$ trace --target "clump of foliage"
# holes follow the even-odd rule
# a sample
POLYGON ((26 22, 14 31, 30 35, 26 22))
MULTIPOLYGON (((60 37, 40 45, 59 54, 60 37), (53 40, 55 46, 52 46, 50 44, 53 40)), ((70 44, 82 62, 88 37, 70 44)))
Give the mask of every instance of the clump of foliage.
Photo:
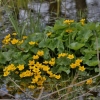
MULTIPOLYGON (((44 29, 46 30, 42 33, 35 33, 28 35, 24 35, 20 37, 16 34, 18 33, 9 34, 3 39, 2 44, 3 42, 2 48, 0 52, 0 66, 1 64, 3 70, 3 74, 1 74, 5 77, 9 77, 9 76, 15 80, 19 80, 18 81, 19 86, 21 83, 28 84, 24 86, 28 86, 25 88, 29 88, 33 89, 36 87, 40 87, 50 80, 54 80, 61 81, 61 80, 69 78, 71 80, 73 79, 76 73, 81 76, 88 76, 92 74, 92 71, 98 72, 98 66, 97 53, 97 49, 100 49, 100 43, 96 47, 97 42, 97 38, 99 43, 100 38, 99 30, 100 32, 100 27, 99 23, 95 24, 96 23, 89 23, 85 24, 85 19, 83 19, 79 22, 75 22, 74 20, 69 20, 61 19, 56 21, 55 25, 52 27, 49 26, 44 29)), ((88 81, 87 84, 89 83, 90 84, 88 81)))

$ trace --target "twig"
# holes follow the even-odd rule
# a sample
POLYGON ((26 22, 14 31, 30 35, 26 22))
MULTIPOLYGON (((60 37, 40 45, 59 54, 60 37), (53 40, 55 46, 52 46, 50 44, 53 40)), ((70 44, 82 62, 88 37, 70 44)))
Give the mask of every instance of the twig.
POLYGON ((74 100, 80 97, 87 95, 87 93, 91 92, 100 82, 100 80, 97 85, 93 87, 92 88, 92 89, 83 94, 72 99, 73 100, 74 100))
POLYGON ((43 87, 40 92, 39 97, 35 100, 40 100, 44 89, 44 87, 43 87))
MULTIPOLYGON (((87 81, 87 80, 88 79, 84 80, 73 85, 69 85, 68 87, 64 87, 64 88, 58 90, 46 95, 41 97, 41 99, 49 96, 56 93, 69 88, 76 86, 87 81)), ((93 77, 90 77, 93 79, 99 76, 100 76, 100 74, 97 75, 93 77)))
POLYGON ((15 97, 14 96, 10 94, 5 92, 4 90, 0 89, 0 90, 4 95, 5 93, 4 97, 6 95, 15 99, 15 97))
POLYGON ((17 83, 9 77, 10 80, 22 91, 25 95, 34 100, 37 100, 35 98, 30 95, 29 96, 26 92, 25 94, 25 90, 24 92, 17 83))
POLYGON ((77 92, 77 90, 73 90, 75 91, 72 91, 61 96, 59 96, 61 97, 56 100, 61 100, 61 98, 69 94, 71 94, 75 92, 77 92))
MULTIPOLYGON (((78 77, 79 74, 77 73, 74 77, 74 78, 71 83, 70 85, 73 85, 78 77)), ((67 92, 68 94, 71 90, 71 88, 68 88, 67 92)), ((67 96, 66 99, 67 100, 67 96)))

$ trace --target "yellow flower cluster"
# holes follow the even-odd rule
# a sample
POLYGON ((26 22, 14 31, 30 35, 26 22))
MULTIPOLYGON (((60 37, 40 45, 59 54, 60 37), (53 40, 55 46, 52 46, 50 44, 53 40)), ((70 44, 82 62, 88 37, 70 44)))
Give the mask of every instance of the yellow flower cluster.
POLYGON ((21 73, 20 76, 20 78, 27 77, 29 77, 33 75, 33 74, 30 70, 26 70, 26 71, 21 73))
POLYGON ((4 45, 9 44, 11 39, 11 35, 9 34, 6 36, 5 37, 2 42, 4 45))
POLYGON ((62 23, 66 24, 70 24, 69 25, 75 21, 73 20, 66 20, 62 23))
POLYGON ((46 61, 46 60, 42 63, 44 64, 48 64, 52 66, 56 65, 55 64, 55 58, 51 58, 51 60, 50 61, 46 61))
POLYGON ((7 67, 5 67, 3 71, 4 71, 4 75, 2 76, 7 76, 11 73, 9 72, 16 70, 16 66, 15 68, 14 64, 12 64, 8 65, 7 67))
POLYGON ((80 22, 83 26, 85 23, 85 19, 81 19, 80 22))
MULTIPOLYGON (((54 74, 50 71, 50 67, 47 65, 43 65, 43 64, 38 62, 34 63, 34 60, 33 60, 29 61, 29 62, 28 66, 29 64, 29 69, 32 70, 30 71, 34 73, 34 77, 32 78, 32 82, 30 83, 35 84, 39 85, 37 86, 42 86, 44 82, 46 79, 46 77, 42 77, 41 73, 43 73, 41 71, 43 70, 45 72, 51 77, 53 77, 57 79, 61 78, 60 77, 60 75, 56 75, 54 74), (32 64, 32 62, 33 62, 33 63, 32 64)), ((54 60, 53 58, 52 60, 54 60)))
POLYGON ((70 67, 73 69, 77 67, 79 67, 80 72, 81 71, 84 71, 85 69, 83 65, 82 67, 80 63, 83 61, 80 59, 78 59, 74 62, 76 63, 72 63, 71 62, 70 67))
POLYGON ((69 54, 65 53, 60 53, 59 55, 58 53, 58 58, 63 57, 65 57, 69 54))
MULTIPOLYGON (((9 33, 7 36, 6 35, 2 42, 5 46, 6 45, 10 43, 14 45, 16 44, 20 44, 19 45, 23 43, 24 41, 23 40, 19 40, 15 38, 11 38, 11 35, 14 36, 18 35, 16 34, 18 33, 13 33, 10 35, 9 33)), ((25 39, 25 36, 24 37, 25 39)))
MULTIPOLYGON (((59 78, 62 76, 54 74, 53 74, 51 70, 50 72, 50 68, 49 65, 45 65, 41 63, 39 63, 39 62, 34 60, 34 59, 30 60, 29 59, 28 67, 29 65, 29 69, 25 71, 24 66, 23 64, 19 64, 19 65, 15 67, 15 65, 13 64, 11 64, 6 67, 5 67, 3 71, 4 71, 4 76, 8 76, 10 73, 11 72, 15 71, 16 74, 19 74, 19 77, 22 78, 28 77, 32 77, 31 80, 31 85, 28 86, 28 88, 33 89, 34 87, 34 85, 42 86, 44 82, 46 79, 46 77, 44 76, 42 76, 42 71, 46 72, 49 76, 51 78, 61 79, 59 78), (17 71, 18 68, 19 71, 17 71)), ((51 58, 50 62, 49 60, 48 63, 49 64, 52 66, 55 64, 55 58, 51 58)), ((39 51, 36 53, 41 56, 44 54, 41 50, 41 52, 39 51)))
POLYGON ((65 53, 61 53, 57 55, 59 56, 56 58, 67 57, 69 59, 73 59, 74 57, 74 55, 72 54, 65 53))

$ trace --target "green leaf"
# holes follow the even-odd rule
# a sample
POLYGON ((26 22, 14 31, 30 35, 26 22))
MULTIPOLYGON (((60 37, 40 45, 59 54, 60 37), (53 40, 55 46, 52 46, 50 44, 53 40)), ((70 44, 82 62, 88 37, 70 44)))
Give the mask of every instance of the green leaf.
POLYGON ((6 60, 1 51, 0 53, 0 64, 6 64, 6 60))
POLYGON ((12 58, 12 52, 10 50, 7 52, 2 52, 2 54, 4 57, 6 61, 10 61, 12 58))
POLYGON ((34 47, 30 49, 31 52, 36 54, 39 49, 38 47, 34 47))
POLYGON ((68 75, 71 71, 69 69, 64 71, 67 73, 68 75))
POLYGON ((95 40, 94 44, 93 44, 93 47, 95 50, 100 49, 100 38, 97 38, 97 40, 95 40), (97 41, 97 40, 99 40, 97 41))
POLYGON ((50 54, 48 49, 46 48, 42 51, 44 51, 44 57, 43 55, 44 59, 49 59, 50 58, 50 54))
POLYGON ((3 64, 7 64, 5 63, 9 61, 12 60, 13 51, 11 50, 6 51, 8 52, 0 52, 0 63, 3 64))
POLYGON ((95 72, 99 72, 99 68, 95 68, 95 72))
POLYGON ((51 49, 53 52, 57 46, 56 47, 56 43, 57 39, 53 38, 55 39, 51 39, 47 41, 47 47, 51 49))
POLYGON ((13 61, 12 62, 12 63, 17 64, 26 64, 26 63, 22 58, 18 58, 20 59, 17 59, 13 61))
POLYGON ((78 36, 77 36, 76 40, 82 43, 83 43, 87 42, 90 37, 94 35, 92 34, 91 30, 85 29, 84 29, 78 32, 78 36))
POLYGON ((69 69, 65 66, 60 66, 57 71, 57 73, 66 72, 64 73, 69 74, 70 73, 70 69, 69 69))
POLYGON ((26 54, 24 55, 23 55, 22 59, 25 60, 27 60, 30 56, 30 54, 26 54))
POLYGON ((56 25, 58 24, 54 25, 54 30, 58 30, 66 28, 66 26, 62 24, 63 25, 58 25, 60 24, 56 25))
POLYGON ((58 30, 66 28, 66 24, 63 24, 64 19, 59 19, 61 20, 56 20, 54 27, 55 32, 57 30, 58 30))
POLYGON ((89 60, 85 62, 88 66, 94 66, 98 65, 98 61, 96 60, 89 60))
POLYGON ((86 44, 75 42, 73 43, 72 43, 68 46, 69 48, 74 50, 78 50, 84 46, 86 44))
POLYGON ((66 57, 60 57, 62 58, 58 58, 56 61, 58 65, 65 65, 65 66, 70 64, 70 60, 66 57))
POLYGON ((57 47, 59 52, 63 52, 64 50, 64 46, 62 41, 60 40, 58 40, 57 43, 57 47))
POLYGON ((39 43, 38 47, 39 45, 39 48, 46 47, 46 40, 44 39, 39 43))
POLYGON ((14 60, 15 59, 19 59, 22 55, 21 56, 22 52, 14 52, 12 56, 14 60))

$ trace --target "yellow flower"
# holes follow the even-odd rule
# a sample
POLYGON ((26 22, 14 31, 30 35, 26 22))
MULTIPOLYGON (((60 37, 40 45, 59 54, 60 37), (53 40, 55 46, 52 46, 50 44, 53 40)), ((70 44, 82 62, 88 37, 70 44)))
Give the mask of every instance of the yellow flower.
POLYGON ((25 39, 29 38, 26 36, 21 37, 24 39, 25 39))
POLYGON ((9 34, 6 36, 5 37, 2 41, 3 44, 9 44, 11 39, 10 36, 10 34, 9 34))
POLYGON ((18 42, 19 45, 23 43, 23 40, 21 40, 19 41, 18 42))
POLYGON ((42 71, 47 71, 51 68, 48 66, 44 65, 42 69, 44 70, 42 71))
POLYGON ((3 71, 12 71, 16 70, 16 66, 15 68, 14 64, 11 64, 6 67, 5 68, 3 71))
POLYGON ((59 75, 55 75, 55 76, 56 79, 60 79, 62 77, 59 75))
POLYGON ((92 78, 91 78, 87 80, 86 83, 87 84, 89 85, 93 83, 93 82, 92 78))
POLYGON ((69 54, 65 53, 60 53, 59 55, 58 53, 58 58, 63 57, 65 57, 69 54))
POLYGON ((12 38, 7 38, 9 39, 4 39, 2 42, 2 43, 7 44, 9 44, 11 39, 12 38))
POLYGON ((17 67, 20 71, 24 69, 24 65, 20 65, 20 63, 17 67))
POLYGON ((3 76, 7 76, 11 73, 9 71, 5 71, 3 76))
POLYGON ((35 61, 33 60, 29 60, 29 64, 27 65, 31 66, 35 64, 35 61))
POLYGON ((34 55, 33 58, 33 59, 37 60, 35 59, 39 59, 39 56, 38 55, 34 55))
POLYGON ((83 26, 85 23, 85 19, 81 19, 80 21, 83 26))
POLYGON ((52 60, 54 63, 55 59, 56 58, 51 58, 51 62, 52 60))
POLYGON ((18 42, 18 40, 14 38, 14 39, 11 40, 12 45, 13 44, 17 44, 18 42))
POLYGON ((67 58, 72 59, 74 58, 74 55, 72 53, 71 55, 69 54, 67 58))
POLYGON ((55 63, 55 61, 49 61, 49 63, 52 67, 55 63))
POLYGON ((76 66, 80 66, 80 63, 83 61, 81 59, 77 59, 75 62, 76 66))
POLYGON ((40 69, 39 71, 39 68, 33 67, 32 71, 35 73, 39 73, 40 69))
POLYGON ((5 39, 7 39, 11 37, 11 35, 9 34, 5 36, 5 39))
POLYGON ((35 66, 40 69, 44 68, 43 67, 43 65, 41 63, 37 62, 36 62, 35 66))
POLYGON ((49 62, 48 61, 44 61, 43 64, 48 64, 49 62))
POLYGON ((37 85, 42 86, 43 85, 43 81, 41 80, 40 79, 37 83, 37 85))
POLYGON ((12 33, 12 35, 16 36, 18 34, 16 33, 12 33))
POLYGON ((46 34, 48 35, 49 36, 53 33, 50 32, 46 34))
POLYGON ((47 71, 47 74, 51 75, 48 77, 54 77, 54 75, 51 71, 47 71))
POLYGON ((84 66, 79 66, 79 70, 82 71, 84 71, 85 70, 84 66))
POLYGON ((31 83, 37 83, 38 82, 38 78, 36 77, 34 78, 33 78, 31 83))
POLYGON ((21 73, 20 76, 21 78, 25 77, 29 77, 33 75, 33 74, 30 70, 26 70, 26 71, 21 73))
POLYGON ((69 33, 73 32, 73 30, 71 29, 67 29, 66 32, 69 33))
POLYGON ((42 51, 38 51, 37 54, 37 55, 42 56, 44 55, 44 51, 40 50, 42 51))
POLYGON ((82 59, 78 59, 75 61, 81 63, 82 61, 82 59))
POLYGON ((32 41, 29 42, 30 45, 34 45, 36 43, 32 41))
POLYGON ((66 24, 70 24, 69 25, 75 21, 73 20, 66 20, 62 23, 66 24))
POLYGON ((36 87, 33 85, 29 85, 28 88, 30 89, 34 89, 36 87))
POLYGON ((73 63, 71 64, 70 65, 71 68, 76 68, 76 64, 73 63))

